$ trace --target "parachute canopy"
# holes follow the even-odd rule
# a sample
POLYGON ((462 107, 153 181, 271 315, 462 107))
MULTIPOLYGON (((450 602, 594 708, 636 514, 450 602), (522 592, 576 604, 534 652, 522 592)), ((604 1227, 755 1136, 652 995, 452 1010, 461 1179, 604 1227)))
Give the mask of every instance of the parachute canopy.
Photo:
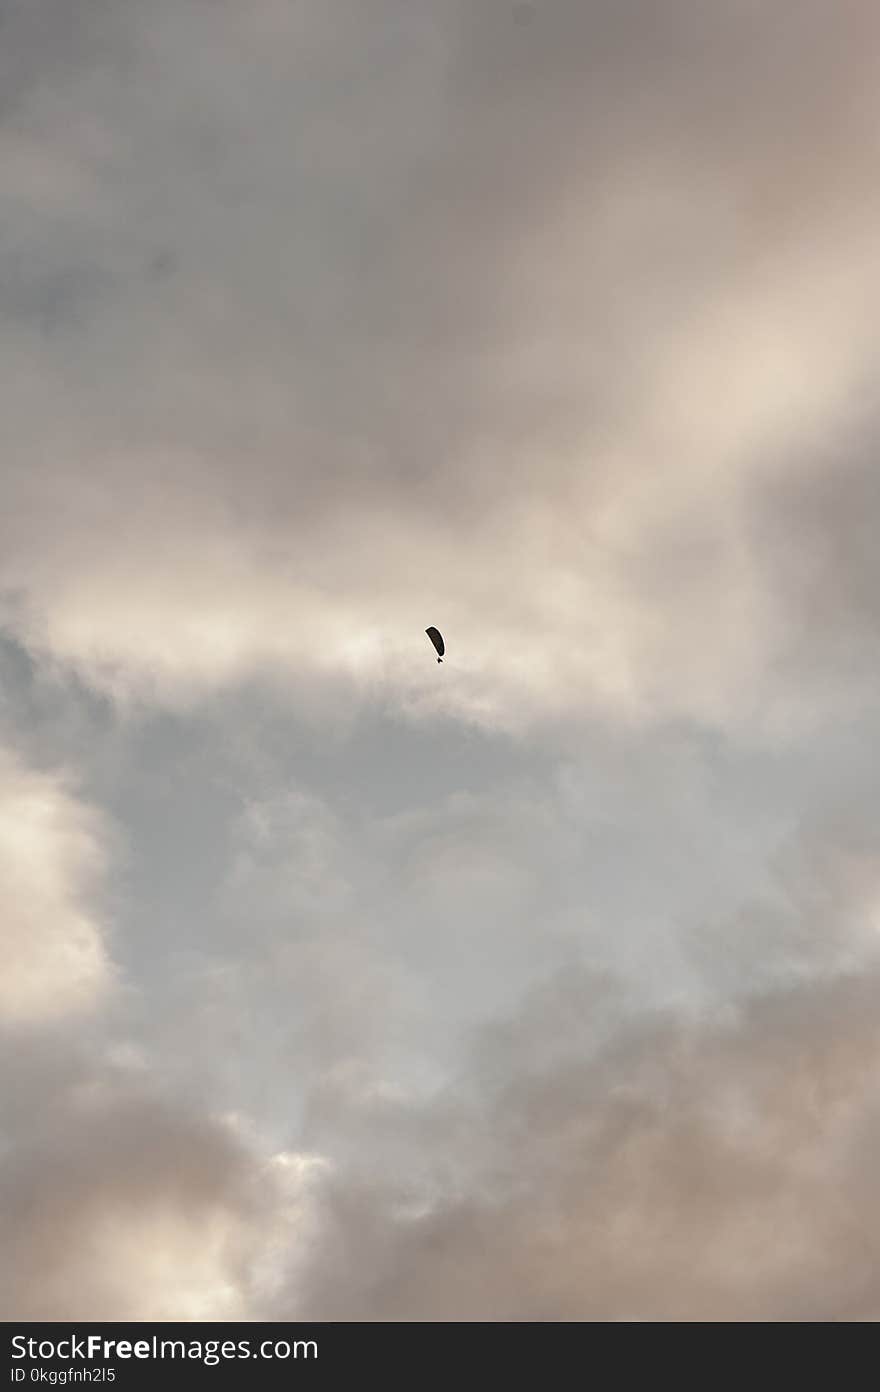
POLYGON ((425 631, 432 643, 438 654, 437 662, 442 662, 442 657, 445 651, 445 646, 443 638, 439 631, 436 627, 430 626, 425 631))

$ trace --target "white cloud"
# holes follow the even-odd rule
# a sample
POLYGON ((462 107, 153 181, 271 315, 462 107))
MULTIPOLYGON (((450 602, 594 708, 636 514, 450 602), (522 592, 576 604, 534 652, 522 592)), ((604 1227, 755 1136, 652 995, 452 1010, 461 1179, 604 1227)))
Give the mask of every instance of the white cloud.
POLYGON ((35 1024, 92 1008, 106 996, 114 978, 97 901, 107 864, 106 839, 100 814, 77 799, 60 777, 25 767, 11 754, 0 750, 0 940, 4 967, 0 979, 0 1022, 13 1025, 35 1024))

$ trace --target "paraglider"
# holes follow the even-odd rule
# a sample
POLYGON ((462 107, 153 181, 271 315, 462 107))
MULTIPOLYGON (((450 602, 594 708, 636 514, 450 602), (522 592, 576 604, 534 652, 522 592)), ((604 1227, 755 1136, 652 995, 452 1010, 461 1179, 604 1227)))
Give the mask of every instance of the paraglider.
POLYGON ((438 654, 437 661, 438 663, 442 662, 442 658, 445 651, 445 644, 442 636, 436 627, 430 626, 425 631, 432 643, 438 654))

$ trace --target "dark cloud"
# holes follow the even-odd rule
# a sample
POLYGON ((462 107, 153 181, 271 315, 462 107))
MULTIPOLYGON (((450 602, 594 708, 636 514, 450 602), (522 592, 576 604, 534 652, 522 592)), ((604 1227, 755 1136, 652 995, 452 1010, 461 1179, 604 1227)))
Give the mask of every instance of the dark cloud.
POLYGON ((0 1286, 4 1311, 9 1318, 34 1320, 91 1318, 100 1309, 104 1318, 198 1318, 200 1314, 248 1317, 248 1277, 253 1261, 249 1230, 265 1244, 264 1201, 271 1188, 244 1139, 228 1123, 182 1110, 164 1097, 135 1053, 103 1061, 97 1040, 85 1047, 60 1034, 42 1044, 17 1042, 15 1067, 3 1069, 4 1134, 0 1148, 0 1229, 4 1257, 0 1286))
POLYGON ((453 1094, 434 1113, 345 1113, 342 1125, 362 1128, 361 1145, 375 1146, 385 1165, 338 1175, 324 1193, 323 1225, 310 1270, 305 1315, 335 1319, 815 1320, 861 1318, 876 1305, 876 1232, 869 1218, 877 1132, 875 975, 867 974, 760 996, 717 1023, 657 1017, 617 1031, 609 1044, 584 1053, 583 1023, 603 1007, 601 983, 568 978, 539 993, 519 1017, 490 1035, 453 1094), (428 1183, 408 1164, 407 1144, 432 1160, 428 1183))
POLYGON ((99 69, 108 64, 117 65, 126 53, 126 26, 120 21, 121 7, 108 0, 72 0, 68 5, 55 0, 4 0, 0 7, 0 34, 4 38, 0 55, 0 118, 12 123, 21 115, 23 103, 37 90, 50 102, 53 89, 78 71, 99 69))

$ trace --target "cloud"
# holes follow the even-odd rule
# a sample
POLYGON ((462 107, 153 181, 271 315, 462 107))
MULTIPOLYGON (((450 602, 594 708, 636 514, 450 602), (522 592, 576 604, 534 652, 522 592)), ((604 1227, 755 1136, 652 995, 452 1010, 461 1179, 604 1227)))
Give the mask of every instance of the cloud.
POLYGON ((0 936, 6 970, 0 984, 0 1189, 8 1307, 19 1317, 706 1318, 870 1318, 876 1307, 874 1210, 877 896, 876 790, 866 750, 877 746, 876 394, 878 10, 869 0, 694 1, 544 0, 541 4, 333 0, 158 0, 149 13, 131 0, 0 0, 0 158, 4 171, 0 354, 5 449, 0 527, 0 936), (437 668, 423 629, 444 631, 449 661, 437 668))
POLYGON ((510 1022, 490 1032, 459 1086, 429 1109, 367 1109, 335 1120, 348 1129, 357 1124, 370 1159, 324 1186, 322 1225, 312 1255, 304 1314, 315 1318, 385 1320, 813 1320, 871 1318, 876 1308, 876 1235, 870 1216, 877 1131, 875 977, 847 977, 755 998, 724 1021, 656 1017, 616 1030, 604 1046, 584 1051, 583 1023, 603 1005, 604 983, 568 973, 536 994, 510 1022), (427 1178, 407 1162, 412 1148, 432 1158, 427 1178))
POLYGON ((65 1070, 45 1048, 41 1056, 19 1055, 19 1090, 23 1072, 29 1093, 27 1108, 19 1112, 14 1140, 5 1146, 0 1184, 0 1230, 5 1261, 0 1281, 4 1309, 10 1318, 35 1320, 92 1318, 149 1320, 248 1319, 257 1317, 267 1290, 275 1289, 274 1249, 282 1243, 288 1271, 308 1226, 309 1157, 262 1154, 234 1119, 184 1112, 159 1093, 149 1077, 123 1053, 113 1062, 81 1051, 65 1070))
MULTIPOLYGON (((148 35, 132 7, 119 12, 100 67, 72 37, 60 45, 54 98, 36 82, 19 93, 16 119, 42 151, 95 180, 100 197, 70 192, 67 220, 36 240, 24 233, 40 207, 20 193, 20 289, 50 329, 13 328, 6 341, 14 437, 23 469, 11 471, 2 585, 25 601, 9 618, 29 643, 71 662, 101 689, 180 703, 258 672, 275 674, 316 710, 339 688, 345 702, 378 699, 417 718, 438 713, 508 730, 592 711, 642 722, 686 716, 754 735, 838 714, 847 684, 812 670, 813 708, 783 666, 802 593, 780 595, 753 544, 754 526, 783 481, 798 496, 805 448, 844 449, 873 353, 874 199, 868 178, 877 14, 853 2, 842 25, 822 6, 798 7, 796 31, 757 7, 672 5, 660 29, 639 7, 550 0, 523 26, 506 5, 406 7, 390 0, 369 18, 343 2, 291 11, 263 2, 244 20, 225 7, 176 6, 148 35), (447 631, 451 660, 439 681, 420 646, 427 621, 447 631), (193 78, 190 45, 209 40, 210 62, 193 78)), ((821 612, 805 620, 821 638, 821 612)))
POLYGON ((0 1019, 5 1024, 32 1025, 74 1012, 91 1009, 106 997, 115 979, 98 900, 107 865, 107 836, 101 814, 79 800, 60 776, 26 767, 11 752, 0 750, 0 883, 3 887, 0 915, 4 968, 0 985, 0 1019))

